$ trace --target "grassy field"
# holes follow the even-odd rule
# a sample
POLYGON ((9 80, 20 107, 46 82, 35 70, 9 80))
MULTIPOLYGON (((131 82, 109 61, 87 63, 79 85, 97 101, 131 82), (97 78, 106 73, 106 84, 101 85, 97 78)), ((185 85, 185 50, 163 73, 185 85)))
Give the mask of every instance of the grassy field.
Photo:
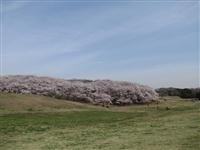
POLYGON ((98 106, 83 104, 39 96, 27 95, 5 94, 0 93, 0 150, 38 150, 42 149, 47 150, 94 150, 98 149, 105 150, 117 150, 121 149, 130 150, 200 150, 200 101, 183 100, 177 97, 166 97, 160 100, 160 104, 139 105, 119 107, 113 106, 109 108, 105 108, 98 106))

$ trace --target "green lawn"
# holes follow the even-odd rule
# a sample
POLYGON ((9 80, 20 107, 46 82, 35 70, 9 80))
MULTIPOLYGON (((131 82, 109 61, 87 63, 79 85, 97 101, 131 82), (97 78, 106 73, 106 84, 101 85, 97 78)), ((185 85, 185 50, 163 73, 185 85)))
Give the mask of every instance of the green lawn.
POLYGON ((200 150, 200 101, 195 101, 185 100, 175 97, 166 97, 160 100, 160 104, 139 105, 119 107, 113 106, 109 108, 103 108, 103 107, 77 103, 40 96, 28 95, 4 94, 0 94, 0 149, 5 150, 30 150, 28 149, 36 150, 41 149, 48 150, 93 150, 97 149, 108 150, 117 150, 122 149, 129 150, 200 150))

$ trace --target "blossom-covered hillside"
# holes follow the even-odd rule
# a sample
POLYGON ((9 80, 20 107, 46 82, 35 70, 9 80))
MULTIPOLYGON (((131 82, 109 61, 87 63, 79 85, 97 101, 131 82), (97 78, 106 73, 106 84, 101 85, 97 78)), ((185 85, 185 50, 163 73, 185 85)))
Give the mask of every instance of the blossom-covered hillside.
POLYGON ((138 103, 147 103, 152 101, 157 100, 158 96, 156 92, 151 88, 147 86, 137 84, 128 82, 105 80, 94 80, 96 81, 88 80, 70 80, 58 79, 47 77, 27 76, 19 75, 14 76, 5 76, 1 77, 0 82, 0 92, 22 93, 26 93, 49 96, 69 100, 95 104, 105 104, 122 105, 138 103))

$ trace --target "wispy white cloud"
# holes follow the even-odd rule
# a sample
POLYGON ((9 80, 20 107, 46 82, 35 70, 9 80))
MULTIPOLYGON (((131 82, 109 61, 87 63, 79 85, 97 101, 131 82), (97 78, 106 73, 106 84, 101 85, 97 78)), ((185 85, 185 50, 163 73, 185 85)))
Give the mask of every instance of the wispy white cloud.
MULTIPOLYGON (((191 48, 191 53, 195 51, 194 45, 196 44, 194 33, 189 37, 185 35, 194 30, 194 26, 198 20, 197 7, 196 3, 164 6, 157 4, 150 6, 144 6, 140 5, 133 7, 108 7, 101 9, 92 7, 76 9, 72 8, 67 8, 59 10, 51 7, 39 8, 34 6, 29 10, 25 3, 15 8, 13 3, 6 9, 12 12, 7 14, 7 45, 5 53, 6 54, 5 61, 7 73, 19 73, 49 75, 68 77, 106 78, 143 81, 145 83, 155 86, 160 86, 172 79, 175 85, 181 86, 181 81, 185 80, 184 85, 191 81, 191 86, 195 85, 196 73, 196 69, 190 69, 192 75, 184 72, 184 65, 180 65, 183 59, 179 61, 179 65, 166 64, 170 66, 165 66, 166 60, 170 60, 171 54, 166 52, 165 62, 160 56, 156 54, 153 48, 160 48, 168 46, 169 49, 175 50, 177 55, 182 50, 186 51, 186 47, 177 46, 173 43, 186 42, 187 46, 191 48), (133 64, 142 63, 145 65, 155 60, 159 60, 162 65, 159 69, 155 69, 155 65, 150 68, 141 68, 137 67, 133 68, 133 64), (162 36, 163 31, 172 32, 172 28, 176 36, 172 36, 167 39, 162 36), (128 49, 125 44, 120 45, 120 40, 124 39, 127 43, 130 36, 133 43, 128 49), (186 34, 176 32, 180 29, 187 30, 186 34), (169 76, 169 79, 158 79, 159 75, 165 77, 169 76), (149 41, 155 43, 148 43, 147 37, 156 39, 149 41), (182 72, 186 75, 179 79, 177 78, 182 72), (116 49, 121 49, 121 53, 114 53, 116 49), (177 75, 172 76, 168 75, 170 71, 177 75), (14 14, 18 10, 24 10, 24 11, 14 14), (186 36, 186 39, 181 39, 180 36, 186 36), (160 35, 160 39, 155 37, 154 35, 160 35), (125 57, 119 56, 115 57, 111 57, 115 55, 122 55, 125 57), (147 51, 144 52, 138 52, 142 49, 147 51), (110 42, 109 48, 105 45, 110 42), (131 51, 136 52, 130 56, 131 51), (146 52, 150 49, 153 53, 146 52), (126 68, 120 71, 120 67, 126 68), (12 18, 8 19, 11 13, 12 18), (144 57, 140 56, 143 53, 144 57)), ((186 58, 188 54, 179 54, 184 56, 179 58, 186 58)), ((187 65, 185 69, 190 68, 187 65)))
MULTIPOLYGON (((37 49, 33 47, 29 49, 30 53, 38 52, 36 54, 44 53, 40 51, 47 51, 49 55, 55 55, 55 53, 62 54, 62 53, 73 52, 81 51, 87 49, 88 46, 94 45, 107 40, 111 38, 119 36, 128 34, 135 38, 138 36, 145 36, 161 30, 173 25, 173 26, 183 24, 188 24, 192 22, 187 22, 188 17, 194 18, 193 21, 195 21, 195 17, 191 16, 195 14, 193 11, 196 5, 190 5, 192 6, 185 5, 187 6, 174 6, 170 8, 167 7, 151 13, 145 16, 142 16, 135 21, 135 17, 131 18, 131 17, 127 20, 122 23, 118 24, 113 24, 111 29, 110 26, 101 28, 105 23, 111 19, 116 16, 108 10, 105 10, 105 12, 97 15, 99 17, 86 18, 86 24, 92 29, 88 29, 83 27, 77 30, 72 28, 73 29, 67 29, 63 26, 60 27, 55 25, 56 32, 52 32, 52 28, 47 29, 45 30, 42 28, 37 31, 31 35, 33 37, 23 39, 24 43, 31 43, 36 45, 40 43, 41 44, 40 48, 37 49), (43 48, 42 43, 40 42, 46 43, 51 45, 51 47, 43 48), (33 41, 32 39, 40 39, 40 41, 36 40, 33 41)), ((20 53, 19 51, 15 53, 20 53)))
MULTIPOLYGON (((59 52, 67 52, 80 51, 84 49, 84 48, 93 44, 98 44, 98 43, 113 37, 129 34, 130 34, 134 37, 141 36, 145 36, 148 34, 162 30, 170 26, 176 26, 190 24, 192 23, 190 18, 190 22, 188 22, 188 18, 191 17, 194 19, 192 21, 196 21, 196 18, 192 15, 196 14, 194 8, 198 7, 196 5, 188 6, 189 5, 185 6, 178 6, 180 7, 175 6, 170 8, 166 8, 161 10, 158 12, 157 11, 150 14, 146 16, 142 16, 139 20, 135 20, 134 18, 131 18, 123 23, 118 25, 117 24, 113 25, 112 29, 109 28, 105 29, 98 28, 94 31, 88 33, 83 31, 82 34, 79 34, 78 38, 72 39, 66 39, 67 44, 69 45, 66 45, 65 49, 60 50, 59 52)), ((95 20, 92 20, 92 22, 98 22, 99 17, 95 20)), ((103 13, 102 16, 106 16, 106 13, 103 13)), ((102 21, 101 24, 105 24, 105 21, 102 21)), ((88 25, 90 24, 91 20, 89 20, 88 25)), ((113 18, 112 14, 109 18, 113 18)))
POLYGON ((28 5, 29 0, 23 1, 22 0, 19 4, 18 0, 2 0, 2 5, 3 3, 2 10, 0 10, 1 13, 8 12, 17 11, 17 10, 22 8, 26 6, 27 3, 28 5))

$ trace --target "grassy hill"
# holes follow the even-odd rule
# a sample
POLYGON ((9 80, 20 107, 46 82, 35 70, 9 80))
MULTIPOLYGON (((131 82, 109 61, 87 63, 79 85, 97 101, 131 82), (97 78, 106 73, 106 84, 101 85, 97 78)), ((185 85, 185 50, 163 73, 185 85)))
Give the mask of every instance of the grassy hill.
POLYGON ((177 97, 166 97, 160 100, 160 104, 138 105, 119 107, 114 106, 107 108, 63 100, 59 100, 42 96, 14 94, 4 94, 0 93, 0 149, 4 150, 11 149, 21 150, 26 149, 38 150, 39 149, 50 150, 59 149, 80 150, 84 149, 89 150, 101 149, 104 150, 112 150, 125 149, 136 150, 140 149, 149 150, 200 150, 200 145, 199 141, 200 137, 200 101, 183 100, 177 97))
POLYGON ((101 108, 103 107, 98 107, 91 105, 75 102, 57 99, 49 97, 43 96, 34 95, 26 94, 28 95, 20 94, 0 94, 0 114, 9 113, 25 113, 29 112, 29 113, 48 112, 59 112, 76 110, 79 111, 97 108, 101 108))

